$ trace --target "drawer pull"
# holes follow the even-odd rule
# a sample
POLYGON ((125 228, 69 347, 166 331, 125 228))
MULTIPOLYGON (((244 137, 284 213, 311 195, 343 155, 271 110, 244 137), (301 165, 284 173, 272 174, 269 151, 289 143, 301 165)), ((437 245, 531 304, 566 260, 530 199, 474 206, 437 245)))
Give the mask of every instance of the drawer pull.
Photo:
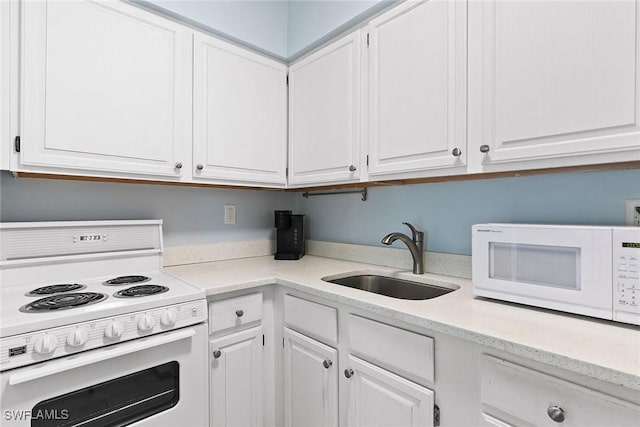
POLYGON ((490 146, 488 145, 481 145, 480 148, 480 152, 483 153, 488 153, 490 150, 490 146))
POLYGON ((239 318, 243 316, 244 314, 243 310, 239 309, 240 310, 236 310, 236 312, 235 312, 237 316, 238 318, 239 316, 239 318))
POLYGON ((323 364, 324 368, 328 369, 332 366, 333 362, 331 360, 327 359, 323 361, 323 364))
POLYGON ((561 407, 555 405, 551 406, 546 410, 548 415, 554 422, 561 423, 565 420, 565 416, 564 411, 561 407))
POLYGON ((353 369, 349 368, 347 369, 345 369, 344 374, 346 378, 350 378, 352 377, 354 373, 353 369))
POLYGON ((215 350, 213 353, 213 357, 216 359, 220 358, 221 356, 221 351, 219 350, 215 350))

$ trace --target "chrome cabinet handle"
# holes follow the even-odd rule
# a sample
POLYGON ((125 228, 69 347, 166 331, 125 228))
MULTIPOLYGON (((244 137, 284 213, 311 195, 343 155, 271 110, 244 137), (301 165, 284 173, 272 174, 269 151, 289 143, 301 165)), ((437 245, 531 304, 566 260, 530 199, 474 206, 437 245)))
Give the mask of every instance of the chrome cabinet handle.
POLYGON ((175 165, 176 170, 177 169, 181 169, 183 166, 181 162, 177 162, 175 165))
POLYGON ((240 310, 236 310, 236 312, 235 312, 237 316, 238 317, 242 317, 244 314, 243 310, 239 309, 240 310))
POLYGON ((456 147, 456 148, 453 149, 451 153, 452 153, 452 155, 456 157, 460 157, 462 154, 462 150, 456 147))
POLYGON ((213 353, 213 357, 216 359, 220 358, 221 356, 221 351, 219 350, 215 350, 213 353))
POLYGON ((333 362, 331 360, 327 359, 323 361, 323 364, 324 368, 328 369, 332 366, 333 362))
POLYGON ((551 420, 558 423, 562 423, 565 419, 565 415, 564 411, 561 407, 554 405, 553 405, 549 407, 548 406, 547 413, 551 420))
POLYGON ((204 166, 201 164, 197 164, 196 169, 200 171, 203 170, 204 166))
POLYGON ((484 153, 488 153, 490 150, 490 149, 489 145, 481 145, 480 148, 480 152, 484 153))
POLYGON ((349 171, 351 172, 355 172, 357 169, 355 165, 350 165, 349 167, 349 171))
POLYGON ((352 377, 354 373, 353 369, 349 368, 347 369, 345 369, 344 374, 346 378, 350 378, 352 377))

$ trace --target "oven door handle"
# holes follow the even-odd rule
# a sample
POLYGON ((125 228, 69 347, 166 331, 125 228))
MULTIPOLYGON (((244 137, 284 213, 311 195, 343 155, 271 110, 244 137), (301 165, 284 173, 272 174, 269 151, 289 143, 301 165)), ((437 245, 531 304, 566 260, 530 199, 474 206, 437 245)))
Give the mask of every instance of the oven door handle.
POLYGON ((105 348, 84 354, 78 354, 74 357, 51 362, 30 368, 9 376, 9 385, 16 385, 73 369, 89 365, 136 352, 182 340, 192 337, 197 334, 194 328, 189 328, 140 339, 105 348))

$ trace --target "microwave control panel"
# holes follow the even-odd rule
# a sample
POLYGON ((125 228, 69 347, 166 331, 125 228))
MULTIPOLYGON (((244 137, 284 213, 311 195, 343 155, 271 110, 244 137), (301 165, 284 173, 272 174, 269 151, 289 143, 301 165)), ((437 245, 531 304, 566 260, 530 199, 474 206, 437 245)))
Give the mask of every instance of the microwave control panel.
POLYGON ((614 228, 613 231, 613 290, 613 319, 621 322, 635 324, 640 324, 640 228, 636 229, 631 228, 619 229, 614 228))

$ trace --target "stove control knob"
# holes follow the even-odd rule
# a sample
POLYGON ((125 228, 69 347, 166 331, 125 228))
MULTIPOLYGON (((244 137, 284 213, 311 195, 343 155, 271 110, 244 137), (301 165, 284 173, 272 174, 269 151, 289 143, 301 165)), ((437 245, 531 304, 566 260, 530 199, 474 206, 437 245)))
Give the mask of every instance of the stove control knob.
POLYGON ((67 340, 67 344, 72 347, 77 347, 81 346, 86 343, 88 338, 88 334, 86 330, 81 328, 77 328, 68 335, 67 340))
POLYGON ((162 326, 169 327, 173 326, 175 324, 176 320, 177 314, 175 309, 168 309, 162 314, 161 318, 161 322, 162 326))
POLYGON ((145 314, 139 319, 138 324, 138 329, 141 331, 147 331, 151 330, 154 326, 155 324, 155 320, 152 315, 148 314, 145 314))
POLYGON ((49 334, 45 334, 37 338, 34 344, 34 350, 36 353, 44 355, 52 352, 56 349, 57 345, 57 338, 53 335, 49 334))
POLYGON ((124 329, 123 324, 117 321, 112 321, 107 325, 105 329, 104 334, 108 339, 114 339, 118 338, 123 335, 124 329))

